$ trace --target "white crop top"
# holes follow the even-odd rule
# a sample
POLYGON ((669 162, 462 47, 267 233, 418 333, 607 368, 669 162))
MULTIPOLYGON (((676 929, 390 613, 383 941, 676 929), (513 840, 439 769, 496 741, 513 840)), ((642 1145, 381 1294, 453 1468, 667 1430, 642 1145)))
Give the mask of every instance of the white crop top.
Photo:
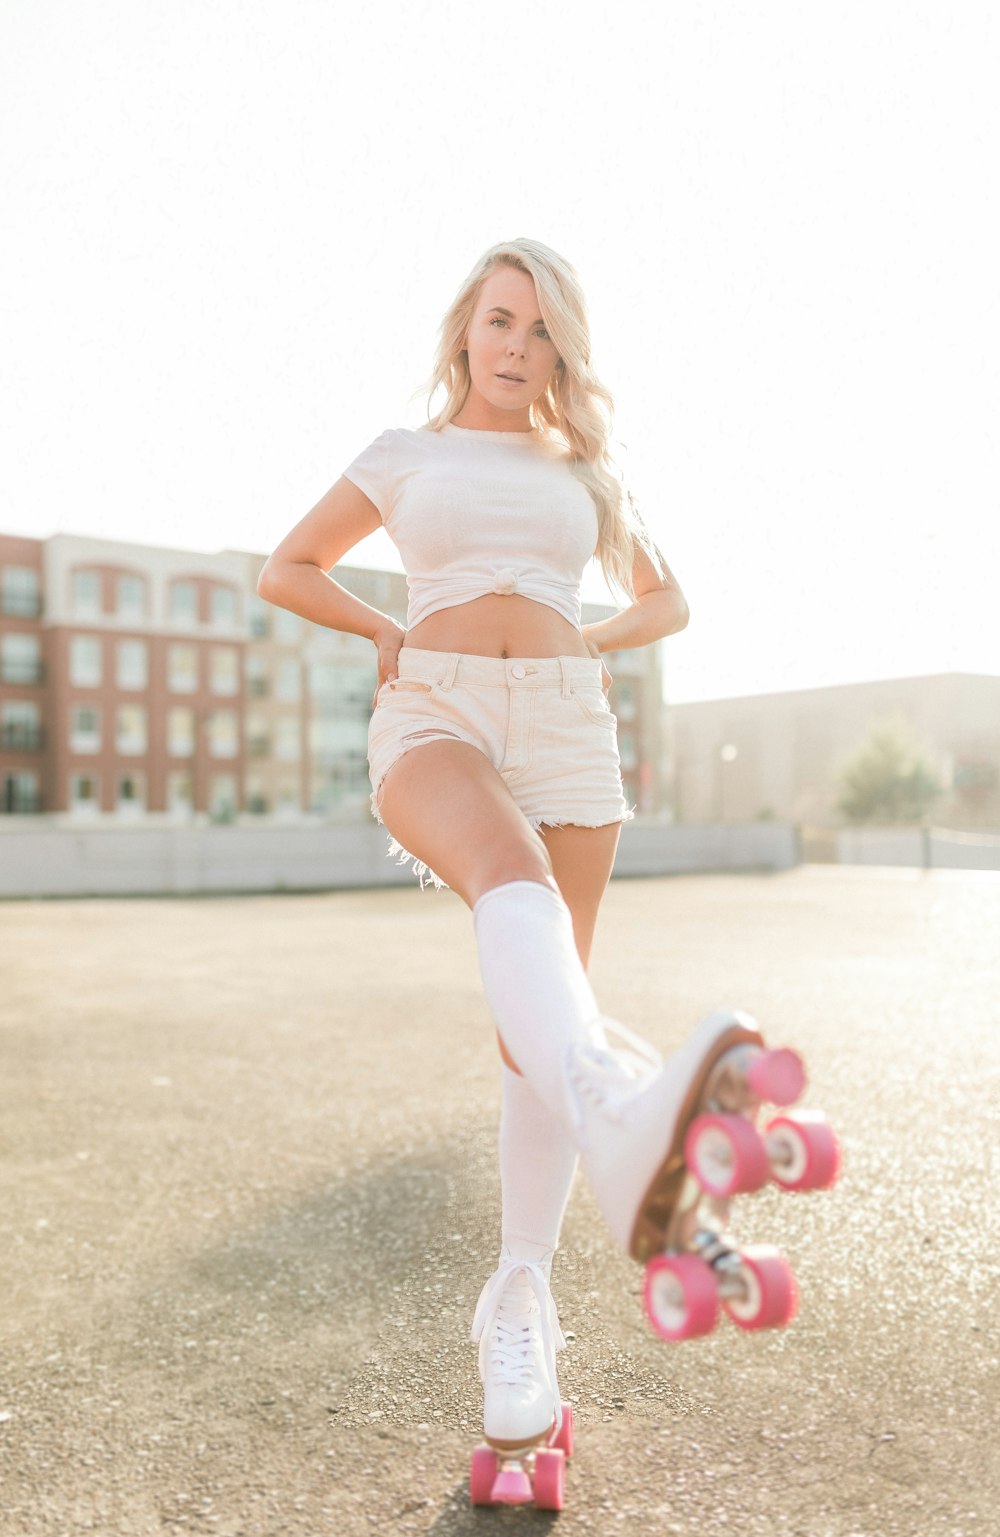
POLYGON ((371 499, 402 559, 408 583, 407 629, 431 614, 490 593, 522 595, 550 606, 578 628, 581 622, 580 581, 587 562, 594 555, 598 534, 597 514, 591 495, 568 468, 569 452, 564 444, 536 433, 480 431, 449 424, 441 429, 387 429, 342 473, 371 499))

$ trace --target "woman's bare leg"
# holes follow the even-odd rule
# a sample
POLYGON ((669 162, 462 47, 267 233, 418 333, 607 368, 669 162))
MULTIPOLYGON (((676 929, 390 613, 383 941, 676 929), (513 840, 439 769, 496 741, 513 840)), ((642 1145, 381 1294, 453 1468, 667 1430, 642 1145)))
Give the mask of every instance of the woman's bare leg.
POLYGON ((577 949, 584 967, 588 967, 598 912, 612 872, 621 830, 621 822, 594 828, 569 825, 560 827, 542 827, 540 832, 551 861, 556 882, 572 916, 577 949))
POLYGON ((551 860, 541 837, 534 831, 513 800, 505 784, 483 753, 466 743, 437 740, 413 748, 395 763, 382 782, 378 809, 387 828, 400 845, 434 872, 472 908, 484 893, 501 884, 519 880, 539 882, 556 891, 551 860))

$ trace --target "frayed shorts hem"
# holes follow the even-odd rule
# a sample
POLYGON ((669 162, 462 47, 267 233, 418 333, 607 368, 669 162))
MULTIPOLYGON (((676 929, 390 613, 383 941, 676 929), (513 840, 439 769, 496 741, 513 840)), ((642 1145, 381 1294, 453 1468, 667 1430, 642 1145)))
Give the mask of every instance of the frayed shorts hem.
MULTIPOLYGON (((387 835, 387 857, 402 866, 412 863, 413 872, 417 877, 422 890, 430 884, 437 890, 450 888, 424 861, 416 859, 391 834, 387 835)), ((554 815, 535 816, 527 819, 534 830, 538 831, 543 827, 559 828, 569 826, 593 828, 622 824, 634 818, 636 808, 628 808, 618 817, 594 822, 582 821, 577 818, 554 815)), ((374 793, 371 798, 372 815, 380 825, 384 825, 378 811, 374 793)))

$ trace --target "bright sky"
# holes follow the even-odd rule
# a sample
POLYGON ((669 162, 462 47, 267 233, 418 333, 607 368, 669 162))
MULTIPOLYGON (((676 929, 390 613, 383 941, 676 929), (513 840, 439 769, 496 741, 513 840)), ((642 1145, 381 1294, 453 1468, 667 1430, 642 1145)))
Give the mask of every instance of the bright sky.
MULTIPOLYGON (((61 530, 168 545, 269 550, 385 425, 419 425, 426 407, 411 397, 429 372, 440 317, 482 249, 510 235, 533 235, 570 257, 588 292, 597 369, 613 392, 631 486, 692 607, 690 628, 665 646, 668 697, 680 700, 947 670, 1000 672, 1000 304, 1000 13, 990 0, 844 0, 836 6, 777 0, 623 0, 610 4, 376 0, 0 0, 0 530, 42 536, 61 530)), ((351 558, 399 566, 383 534, 351 558)))

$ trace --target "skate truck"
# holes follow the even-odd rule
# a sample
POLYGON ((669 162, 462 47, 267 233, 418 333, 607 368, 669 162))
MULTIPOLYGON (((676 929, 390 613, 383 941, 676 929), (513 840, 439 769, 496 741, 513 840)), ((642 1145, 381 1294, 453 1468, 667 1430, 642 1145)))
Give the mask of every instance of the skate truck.
POLYGON ((515 1451, 501 1451, 490 1445, 482 1445, 473 1451, 470 1474, 470 1498, 473 1505, 484 1506, 534 1503, 537 1510, 558 1511, 564 1509, 566 1465, 573 1452, 573 1411, 570 1402, 562 1401, 562 1426, 553 1432, 544 1444, 515 1451))

